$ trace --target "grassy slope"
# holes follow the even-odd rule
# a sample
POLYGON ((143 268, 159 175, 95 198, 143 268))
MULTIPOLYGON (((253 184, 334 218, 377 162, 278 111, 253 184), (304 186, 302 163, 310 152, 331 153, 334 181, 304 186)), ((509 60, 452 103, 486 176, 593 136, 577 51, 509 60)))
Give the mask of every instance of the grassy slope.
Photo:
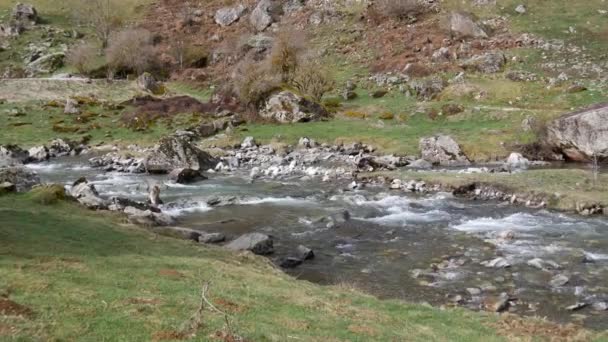
MULTIPOLYGON (((317 340, 332 341, 397 340, 420 341, 501 341, 490 326, 497 318, 460 310, 446 311, 392 301, 381 301, 355 291, 342 288, 322 287, 293 279, 274 269, 262 258, 234 254, 217 248, 204 248, 182 241, 156 237, 139 229, 120 225, 116 218, 87 212, 70 204, 63 203, 51 206, 40 206, 21 196, 0 197, 0 294, 8 294, 10 299, 32 309, 36 313, 28 319, 0 315, 0 340, 98 340, 142 341, 179 329, 197 309, 202 281, 211 281, 210 299, 221 309, 230 313, 232 327, 239 334, 253 341, 317 340)), ((203 326, 196 340, 207 340, 209 336, 224 328, 223 316, 208 309, 203 316, 203 326)))

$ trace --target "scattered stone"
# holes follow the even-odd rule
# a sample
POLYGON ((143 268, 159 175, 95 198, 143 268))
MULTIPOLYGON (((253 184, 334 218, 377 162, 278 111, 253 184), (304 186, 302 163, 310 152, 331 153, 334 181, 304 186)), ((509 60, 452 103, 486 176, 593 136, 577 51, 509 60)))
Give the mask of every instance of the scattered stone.
POLYGON ((471 58, 463 62, 460 66, 467 70, 477 71, 483 73, 496 73, 501 71, 505 65, 507 60, 503 52, 489 52, 484 54, 471 57, 471 58))
POLYGON ((606 302, 596 302, 591 304, 591 308, 596 311, 607 311, 608 309, 608 303, 606 302))
POLYGON ((226 246, 226 248, 237 251, 247 250, 259 255, 266 255, 274 253, 273 240, 267 235, 259 233, 249 233, 251 234, 246 234, 231 242, 226 246))
POLYGON ((482 262, 482 265, 484 265, 489 268, 507 268, 511 266, 511 265, 506 259, 502 257, 499 257, 489 261, 482 262))
POLYGON ((467 288, 466 291, 472 296, 477 296, 481 294, 481 289, 477 288, 467 288))
POLYGON ((257 148, 257 144, 254 138, 254 137, 249 136, 245 138, 241 144, 241 148, 245 149, 252 148, 257 148))
POLYGON ((417 97, 422 100, 429 101, 434 99, 444 90, 446 86, 446 82, 440 77, 433 77, 421 80, 416 80, 411 82, 411 87, 415 92, 417 97))
POLYGON ((417 159, 409 164, 408 166, 407 164, 407 168, 418 169, 431 169, 433 165, 429 162, 423 159, 417 159))
POLYGON ((8 193, 12 193, 17 191, 15 184, 8 182, 0 182, 0 195, 2 195, 8 193))
POLYGON ((225 7, 220 9, 216 11, 214 18, 216 23, 221 26, 224 27, 228 26, 237 21, 246 13, 247 8, 244 5, 240 4, 233 7, 225 7))
POLYGON ((189 184, 208 179, 198 170, 195 170, 187 168, 179 168, 174 170, 170 173, 168 178, 176 183, 181 184, 189 184))
POLYGON ((526 169, 530 166, 530 161, 524 157, 523 156, 522 154, 513 152, 510 155, 507 159, 505 165, 509 170, 526 169))
POLYGON ((302 264, 303 262, 303 260, 299 258, 295 257, 287 257, 282 259, 281 259, 279 263, 280 267, 285 268, 294 268, 302 264))
POLYGON ((296 249, 296 257, 300 259, 301 260, 307 260, 312 259, 314 258, 314 254, 313 250, 305 246, 301 245, 299 245, 296 249))
POLYGON ((377 90, 371 93, 371 97, 374 98, 381 98, 385 96, 388 92, 387 90, 381 89, 382 90, 377 90))
POLYGON ((489 309, 494 312, 501 312, 505 311, 509 308, 510 304, 510 298, 508 294, 503 292, 499 296, 494 302, 489 304, 489 309))
POLYGON ((79 104, 77 100, 70 98, 69 97, 66 101, 64 109, 64 114, 69 114, 76 115, 80 113, 80 111, 78 107, 79 104))
POLYGON ((464 155, 459 146, 454 139, 446 135, 438 135, 432 137, 422 138, 419 143, 422 159, 426 160, 433 164, 437 164, 445 166, 467 165, 471 164, 468 158, 464 155))
POLYGON ((160 194, 161 190, 159 185, 155 184, 150 186, 149 185, 148 194, 148 203, 153 206, 157 207, 164 203, 163 202, 160 198, 160 194))
POLYGON ((36 163, 40 162, 47 161, 51 156, 47 147, 43 145, 41 146, 33 147, 28 150, 28 162, 32 162, 36 163))
POLYGON ((29 153, 16 145, 0 145, 0 166, 8 166, 19 165, 23 164, 27 162, 29 158, 29 153))
MULTIPOLYGON (((168 215, 162 213, 158 213, 151 210, 142 210, 132 207, 128 207, 124 209, 124 213, 128 215, 129 222, 139 225, 149 227, 157 227, 170 226, 174 224, 174 220, 168 215)), ((159 230, 158 233, 165 235, 173 235, 177 234, 188 239, 194 239, 192 234, 195 232, 198 234, 198 232, 189 229, 185 228, 181 230, 177 229, 173 229, 169 230, 159 230), (184 237, 187 232, 188 237, 184 237)))
POLYGON ((148 72, 143 72, 137 79, 137 86, 142 90, 149 93, 158 95, 162 94, 162 86, 155 78, 152 74, 148 72))
POLYGON ((561 269, 560 265, 555 262, 538 258, 534 258, 528 261, 527 260, 527 265, 544 271, 555 270, 561 269))
POLYGON ((35 25, 39 19, 37 11, 33 5, 25 4, 21 3, 17 3, 13 9, 12 14, 12 19, 18 22, 22 23, 26 23, 31 25, 35 25))
POLYGON ((527 10, 525 6, 523 4, 519 4, 515 9, 515 12, 519 14, 526 14, 527 10))
POLYGON ((578 303, 571 305, 567 307, 566 308, 567 311, 577 311, 584 308, 588 306, 588 304, 586 303, 578 302, 578 303))
POLYGON ((549 281, 549 285, 552 287, 561 287, 567 284, 570 280, 571 279, 567 276, 563 274, 559 274, 555 276, 549 281))
POLYGON ((274 15, 278 15, 277 11, 281 9, 276 2, 272 0, 260 0, 252 12, 249 18, 250 23, 255 30, 259 32, 263 31, 275 21, 274 15))

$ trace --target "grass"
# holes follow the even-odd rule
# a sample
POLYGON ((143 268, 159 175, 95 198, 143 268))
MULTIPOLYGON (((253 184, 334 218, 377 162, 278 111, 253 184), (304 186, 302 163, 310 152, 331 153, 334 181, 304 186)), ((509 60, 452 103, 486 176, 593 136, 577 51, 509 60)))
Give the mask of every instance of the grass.
MULTIPOLYGON (((200 247, 188 242, 155 236, 141 229, 123 225, 118 217, 87 212, 73 204, 62 202, 48 207, 29 200, 27 195, 0 196, 0 293, 34 312, 26 318, 0 314, 0 340, 50 340, 129 341, 162 340, 161 336, 175 336, 199 305, 202 282, 212 283, 208 298, 220 309, 228 313, 233 331, 251 341, 282 341, 291 340, 318 341, 502 341, 500 325, 501 320, 496 317, 457 309, 442 310, 394 301, 382 301, 354 290, 341 287, 323 287, 294 279, 276 270, 264 259, 247 255, 240 255, 217 248, 200 247)), ((206 341, 226 330, 223 315, 207 309, 202 316, 203 324, 194 340, 206 341)), ((536 320, 520 320, 531 328, 536 320)))
POLYGON ((575 211, 577 203, 598 204, 608 205, 608 174, 599 174, 597 184, 593 184, 593 176, 591 170, 575 169, 537 169, 519 173, 508 174, 504 173, 492 174, 488 173, 474 174, 443 173, 437 172, 420 172, 410 171, 383 173, 395 178, 412 179, 418 179, 433 184, 441 184, 452 187, 457 187, 475 182, 481 182, 499 185, 517 193, 526 193, 546 194, 555 198, 549 205, 552 209, 575 211))
POLYGON ((161 137, 171 133, 177 129, 188 127, 198 122, 198 118, 186 113, 173 116, 171 120, 161 119, 155 121, 146 131, 137 131, 126 127, 121 119, 123 111, 130 111, 132 107, 121 110, 106 108, 100 105, 82 106, 80 115, 63 114, 63 107, 58 108, 45 106, 39 102, 15 103, 0 105, 0 129, 3 133, 0 137, 0 144, 16 144, 26 147, 49 143, 52 139, 63 138, 78 140, 84 136, 90 137, 90 144, 110 143, 151 145, 157 142, 161 137), (63 128, 63 132, 54 130, 57 125, 63 128))

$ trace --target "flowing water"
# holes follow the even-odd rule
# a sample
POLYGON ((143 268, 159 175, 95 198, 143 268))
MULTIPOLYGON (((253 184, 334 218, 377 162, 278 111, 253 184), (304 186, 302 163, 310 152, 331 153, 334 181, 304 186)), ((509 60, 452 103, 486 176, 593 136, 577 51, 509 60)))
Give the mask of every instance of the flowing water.
POLYGON ((230 239, 249 232, 262 232, 273 236, 275 243, 275 258, 284 257, 301 244, 314 249, 315 258, 288 272, 299 278, 323 284, 348 283, 383 298, 396 298, 439 305, 452 304, 478 309, 504 291, 518 300, 511 310, 520 314, 544 316, 562 323, 580 319, 587 327, 608 329, 608 311, 600 311, 590 306, 574 312, 565 309, 572 304, 608 302, 608 221, 602 218, 583 218, 542 210, 531 210, 502 205, 498 203, 464 201, 442 193, 421 196, 399 192, 390 192, 384 187, 370 187, 348 192, 348 183, 293 180, 257 180, 253 183, 243 174, 212 174, 208 180, 191 185, 170 184, 165 177, 109 173, 87 167, 86 159, 70 158, 32 166, 44 181, 69 184, 82 175, 94 183, 102 196, 120 196, 138 200, 146 199, 147 182, 165 183, 161 196, 165 202, 164 211, 175 217, 179 226, 226 234, 230 239), (218 197, 237 197, 235 204, 211 208, 206 203, 209 198, 218 197), (333 227, 326 218, 330 216, 339 217, 346 209, 352 218, 333 227), (507 268, 486 267, 481 263, 501 257, 511 266, 507 268), (540 257, 542 269, 529 265, 529 261, 540 257), (559 279, 551 286, 551 281, 557 277, 567 279, 565 283, 559 279))

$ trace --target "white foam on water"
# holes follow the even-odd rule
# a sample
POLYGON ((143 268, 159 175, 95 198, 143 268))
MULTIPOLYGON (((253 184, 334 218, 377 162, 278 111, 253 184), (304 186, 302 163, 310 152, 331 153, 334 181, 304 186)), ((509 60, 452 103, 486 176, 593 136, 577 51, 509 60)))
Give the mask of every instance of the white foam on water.
POLYGON ((404 225, 410 223, 423 222, 421 223, 442 221, 451 219, 451 215, 449 213, 439 210, 432 210, 424 212, 416 212, 405 210, 399 207, 392 207, 387 210, 391 213, 384 216, 362 219, 367 221, 379 224, 391 225, 400 224, 404 225))
POLYGON ((64 164, 56 163, 33 163, 29 164, 25 164, 26 168, 42 172, 50 172, 57 169, 65 167, 64 166, 64 164))
POLYGON ((604 261, 608 260, 608 254, 594 253, 586 251, 583 252, 586 258, 589 259, 593 261, 604 261))
POLYGON ((266 197, 262 198, 250 198, 240 201, 240 204, 245 205, 270 204, 290 206, 293 205, 305 205, 315 203, 307 199, 288 197, 266 197))
MULTIPOLYGON (((451 225, 451 228, 461 231, 475 233, 501 231, 506 231, 510 230, 517 231, 528 231, 540 228, 544 225, 539 221, 539 217, 525 213, 517 213, 501 218, 494 218, 484 217, 465 221, 459 224, 451 225)), ((548 219, 546 223, 551 224, 548 219)))
POLYGON ((198 202, 189 206, 174 208, 169 209, 161 207, 162 211, 167 214, 173 217, 176 217, 191 213, 195 213, 206 212, 213 210, 214 209, 203 202, 198 202))

